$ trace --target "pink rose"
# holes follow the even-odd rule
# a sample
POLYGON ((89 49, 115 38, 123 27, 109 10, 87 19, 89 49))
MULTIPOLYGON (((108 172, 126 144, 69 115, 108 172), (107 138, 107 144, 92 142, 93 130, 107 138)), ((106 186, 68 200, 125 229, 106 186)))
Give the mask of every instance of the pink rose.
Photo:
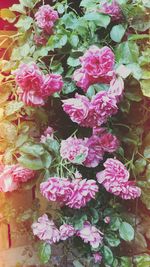
POLYGON ((102 149, 106 152, 107 152, 111 153, 116 151, 117 150, 119 146, 119 142, 117 138, 115 137, 117 136, 115 136, 110 133, 105 133, 100 137, 100 141, 102 149))
POLYGON ((34 41, 36 44, 37 45, 41 45, 45 46, 47 42, 47 40, 45 36, 41 35, 39 35, 35 34, 34 37, 34 41))
POLYGON ((76 137, 70 137, 66 140, 63 140, 61 143, 60 154, 63 159, 67 159, 71 162, 75 164, 83 164, 88 154, 88 147, 86 146, 86 142, 84 140, 75 138, 76 137))
POLYGON ((97 263, 101 263, 102 259, 102 257, 101 253, 97 252, 95 252, 94 254, 93 252, 94 262, 97 263))
POLYGON ((115 60, 114 54, 110 48, 108 47, 99 48, 95 46, 91 46, 80 59, 81 65, 82 63, 82 68, 85 70, 88 75, 94 78, 99 78, 107 75, 107 73, 112 72, 114 68, 115 60))
POLYGON ((104 222, 107 224, 111 223, 109 222, 111 221, 109 216, 107 216, 104 218, 104 222))
POLYGON ((73 75, 73 79, 77 82, 77 86, 81 87, 85 92, 86 92, 89 86, 93 84, 100 83, 109 83, 113 78, 115 74, 114 70, 115 60, 114 54, 110 48, 108 47, 99 48, 96 46, 91 46, 80 59, 81 64, 81 68, 75 71, 73 75))
POLYGON ((67 203, 66 201, 66 205, 70 207, 71 208, 79 209, 82 207, 86 206, 87 202, 88 202, 92 199, 95 199, 96 195, 96 194, 98 191, 98 187, 96 184, 95 180, 90 180, 82 179, 84 180, 76 179, 75 180, 74 179, 70 185, 72 192, 72 193, 69 197, 67 203))
POLYGON ((61 225, 59 230, 60 232, 60 239, 63 240, 69 239, 68 238, 73 236, 76 232, 73 226, 68 224, 64 224, 62 225, 61 225))
POLYGON ((107 159, 105 163, 104 164, 105 170, 98 173, 97 174, 96 176, 99 183, 103 185, 107 191, 111 193, 124 199, 133 199, 140 196, 141 192, 140 188, 136 187, 134 182, 127 181, 129 180, 129 173, 125 166, 118 160, 114 159, 107 159))
POLYGON ((14 165, 1 165, 0 168, 0 173, 1 171, 0 178, 0 191, 3 192, 10 192, 15 190, 19 187, 21 183, 28 181, 29 179, 33 179, 35 176, 36 172, 23 167, 18 164, 14 165))
POLYGON ((122 18, 122 14, 121 9, 119 5, 116 0, 110 0, 112 1, 104 0, 103 0, 101 4, 100 10, 99 8, 98 10, 99 12, 110 15, 111 16, 113 21, 116 21, 121 19, 122 18))
POLYGON ((93 247, 91 248, 97 248, 102 244, 103 238, 103 233, 94 226, 91 225, 90 222, 86 221, 85 223, 84 221, 84 225, 82 229, 77 231, 77 236, 81 237, 85 243, 91 243, 89 244, 93 247))
POLYGON ((53 74, 49 74, 45 76, 44 75, 35 63, 30 63, 28 64, 21 64, 18 70, 14 71, 16 83, 20 87, 20 91, 18 92, 22 101, 27 105, 32 106, 40 106, 44 105, 44 100, 49 96, 55 92, 60 91, 63 85, 62 79, 60 75, 53 74))
POLYGON ((88 89, 91 84, 93 84, 94 81, 92 81, 91 77, 88 75, 84 69, 81 68, 76 70, 75 71, 73 75, 73 79, 76 83, 77 86, 83 89, 84 92, 87 92, 88 89))
POLYGON ((69 115, 72 121, 77 123, 80 124, 84 121, 88 114, 89 108, 90 103, 88 98, 84 96, 77 94, 76 93, 75 98, 71 98, 66 100, 61 101, 63 102, 63 108, 65 112, 69 115))
POLYGON ((49 244, 52 244, 58 242, 60 239, 60 235, 59 231, 56 227, 53 221, 48 219, 48 217, 45 213, 43 216, 39 217, 37 222, 33 223, 32 226, 33 234, 37 236, 38 236, 39 239, 44 241, 49 244))
POLYGON ((40 140, 41 143, 44 143, 48 140, 46 139, 52 138, 53 140, 54 129, 53 128, 49 126, 49 128, 48 126, 46 130, 45 130, 43 135, 41 135, 40 140))
POLYGON ((122 98, 123 96, 124 86, 124 82, 122 78, 120 77, 116 78, 114 78, 110 83, 110 87, 108 91, 108 93, 111 97, 115 97, 118 103, 122 98))
POLYGON ((14 181, 14 178, 12 174, 11 167, 12 166, 2 166, 1 164, 0 169, 0 192, 11 192, 17 189, 19 185, 18 184, 18 183, 14 181))
POLYGON ((42 93, 42 90, 41 90, 44 80, 44 76, 41 72, 37 65, 35 63, 31 63, 29 64, 21 64, 19 68, 13 73, 16 75, 15 79, 17 84, 20 88, 21 90, 19 93, 21 99, 25 104, 33 106, 39 106, 44 104, 42 93))
POLYGON ((58 74, 47 74, 44 79, 44 82, 42 88, 42 92, 44 97, 47 97, 53 94, 62 90, 63 84, 62 76, 58 74))
POLYGON ((51 177, 45 182, 41 183, 40 187, 41 193, 42 195, 50 201, 56 201, 63 205, 69 206, 71 208, 79 209, 82 207, 86 206, 87 202, 91 201, 90 200, 95 198, 96 192, 98 192, 98 186, 97 186, 95 181, 93 180, 80 179, 76 179, 72 181, 67 180, 69 179, 55 177, 51 177))
POLYGON ((50 177, 48 180, 40 184, 40 189, 41 193, 44 197, 50 201, 55 201, 61 203, 59 204, 64 204, 72 194, 72 190, 70 186, 70 182, 71 183, 68 179, 56 177, 50 177))
POLYGON ((38 10, 35 15, 36 22, 38 27, 42 29, 48 34, 52 34, 53 32, 54 23, 58 20, 58 15, 57 11, 56 11, 49 5, 45 5, 41 6, 38 10))
POLYGON ((92 97, 91 104, 94 110, 94 111, 97 115, 97 125, 94 126, 100 126, 104 123, 106 123, 107 119, 111 116, 117 113, 118 109, 116 99, 110 96, 107 91, 100 91, 100 92, 96 94, 96 95, 92 97))
POLYGON ((85 166, 88 167, 94 167, 98 166, 99 162, 103 160, 104 151, 100 142, 100 138, 96 136, 91 136, 91 137, 87 139, 87 141, 86 145, 88 148, 88 154, 84 163, 85 166))
POLYGON ((18 183, 25 182, 26 182, 31 179, 35 178, 35 176, 36 172, 34 171, 23 167, 18 164, 14 165, 13 164, 11 170, 13 177, 14 181, 18 183))

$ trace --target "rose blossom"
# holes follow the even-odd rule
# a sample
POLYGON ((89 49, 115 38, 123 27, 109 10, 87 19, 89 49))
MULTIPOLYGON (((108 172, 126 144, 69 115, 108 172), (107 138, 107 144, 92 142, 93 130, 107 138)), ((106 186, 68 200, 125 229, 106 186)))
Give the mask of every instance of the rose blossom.
POLYGON ((68 238, 73 236, 76 232, 73 226, 68 224, 64 224, 62 225, 61 225, 59 230, 60 232, 60 239, 63 240, 69 239, 68 238))
POLYGON ((114 78, 110 83, 110 87, 108 91, 108 94, 111 96, 116 98, 117 102, 118 102, 122 99, 123 95, 124 87, 124 82, 122 78, 120 77, 116 78, 114 78))
POLYGON ((101 253, 97 252, 95 253, 93 253, 94 261, 96 263, 100 263, 102 259, 102 257, 101 253))
POLYGON ((111 153, 116 151, 117 150, 119 146, 119 142, 117 138, 115 137, 117 136, 115 136, 110 133, 105 133, 100 137, 100 141, 102 149, 106 152, 107 152, 111 153))
POLYGON ((97 174, 96 176, 99 183, 103 185, 107 191, 117 196, 119 196, 124 199, 133 199, 140 196, 141 192, 140 188, 136 187, 134 182, 127 181, 129 180, 129 173, 125 166, 118 160, 114 159, 107 159, 105 163, 104 164, 105 170, 98 173, 97 174))
POLYGON ((115 98, 109 95, 107 91, 100 91, 100 92, 96 94, 96 95, 92 97, 91 104, 93 107, 94 111, 97 115, 97 125, 94 126, 100 126, 104 123, 106 123, 107 119, 111 116, 117 113, 118 110, 117 103, 115 98))
POLYGON ((111 221, 109 216, 107 216, 104 218, 104 222, 107 224, 111 223, 109 222, 111 221))
POLYGON ((102 160, 103 160, 104 151, 100 142, 100 138, 96 136, 92 136, 89 138, 87 138, 87 142, 86 145, 88 148, 88 154, 84 163, 85 166, 88 167, 94 167, 98 166, 99 162, 102 160))
POLYGON ((48 219, 48 217, 45 213, 43 216, 39 217, 37 222, 33 223, 31 227, 32 227, 33 233, 34 235, 38 236, 39 239, 44 241, 49 244, 52 244, 58 242, 60 239, 60 235, 59 231, 56 227, 53 221, 48 219))
POLYGON ((68 179, 56 177, 50 177, 48 180, 40 184, 40 189, 41 193, 44 197, 50 201, 56 201, 62 203, 66 203, 66 202, 71 194, 72 196, 72 190, 70 187, 70 182, 68 179))
POLYGON ((74 179, 70 185, 72 191, 72 195, 69 195, 68 202, 67 200, 66 205, 70 207, 71 208, 79 209, 82 207, 86 206, 87 202, 88 202, 92 199, 95 199, 96 194, 98 191, 98 187, 96 184, 95 180, 90 180, 82 179, 84 180, 79 179, 74 179))
POLYGON ((81 237, 85 243, 91 243, 89 244, 93 247, 91 248, 98 248, 102 243, 103 239, 103 235, 101 231, 96 228, 96 227, 91 225, 90 222, 86 221, 86 223, 85 221, 82 229, 77 231, 77 236, 81 237))
POLYGON ((48 34, 52 34, 53 32, 54 23, 55 23, 57 19, 58 21, 58 15, 57 11, 56 11, 49 5, 45 5, 41 6, 38 10, 35 15, 36 22, 38 27, 42 29, 48 34))
POLYGON ((116 0, 110 0, 112 1, 104 0, 103 0, 101 4, 100 3, 101 7, 101 8, 97 10, 100 12, 107 14, 111 16, 113 21, 116 21, 121 19, 122 17, 121 9, 119 5, 116 0))
POLYGON ((69 181, 68 179, 55 177, 51 177, 45 182, 41 183, 40 188, 41 194, 50 201, 56 201, 71 208, 80 209, 80 208, 85 206, 90 200, 95 198, 96 192, 98 192, 98 187, 96 184, 95 180, 77 179, 72 180, 74 181, 69 181))
POLYGON ((19 188, 20 183, 22 183, 34 178, 36 172, 23 167, 18 164, 14 165, 1 165, 0 168, 0 173, 1 171, 0 178, 0 191, 3 192, 10 192, 15 190, 19 188))
POLYGON ((18 183, 23 182, 25 182, 29 180, 34 178, 36 173, 35 171, 28 169, 23 167, 18 164, 14 165, 13 165, 11 169, 11 170, 13 177, 14 181, 18 183))
POLYGON ((71 162, 75 164, 83 164, 88 154, 88 147, 86 146, 86 142, 84 140, 75 138, 76 137, 70 137, 67 139, 62 141, 61 143, 60 154, 63 159, 67 159, 71 162))
POLYGON ((75 98, 71 98, 66 100, 61 101, 63 102, 63 108, 65 112, 69 115, 72 121, 77 123, 80 124, 84 121, 88 114, 90 103, 89 99, 87 97, 77 94, 76 93, 75 98))
POLYGON ((46 76, 45 74, 44 82, 42 88, 43 96, 46 97, 47 97, 51 95, 62 90, 63 84, 62 76, 58 74, 47 74, 46 76))
POLYGON ((45 36, 41 35, 39 35, 35 34, 34 37, 34 41, 36 44, 37 45, 41 45, 45 46, 47 42, 47 40, 45 36))
POLYGON ((18 187, 18 183, 14 181, 14 178, 11 171, 11 166, 6 166, 0 165, 0 192, 11 192, 17 189, 18 187))
POLYGON ((91 46, 80 59, 81 65, 82 66, 80 69, 76 70, 74 74, 73 73, 73 78, 77 83, 78 87, 79 86, 86 92, 89 86, 96 83, 109 83, 112 79, 114 76, 114 69, 115 59, 114 54, 110 48, 108 47, 99 48, 96 46, 91 46))
POLYGON ((51 95, 57 91, 61 90, 63 84, 61 76, 59 75, 52 74, 44 75, 39 68, 35 63, 31 63, 27 64, 23 63, 19 67, 14 73, 16 77, 15 78, 17 84, 20 88, 19 94, 21 99, 26 105, 33 106, 39 106, 44 105, 44 102, 45 98, 51 95))
POLYGON ((46 130, 45 130, 43 135, 41 135, 40 140, 41 143, 44 143, 48 140, 46 139, 52 138, 53 140, 54 129, 53 128, 49 126, 49 128, 48 126, 46 130))

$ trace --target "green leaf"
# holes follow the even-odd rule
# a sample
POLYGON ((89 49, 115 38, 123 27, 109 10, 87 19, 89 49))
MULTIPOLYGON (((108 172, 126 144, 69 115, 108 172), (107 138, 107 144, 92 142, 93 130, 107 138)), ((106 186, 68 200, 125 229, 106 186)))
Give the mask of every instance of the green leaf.
POLYGON ((34 4, 32 0, 20 0, 20 4, 23 6, 30 8, 33 8, 34 4))
POLYGON ((56 5, 57 10, 59 14, 63 14, 65 12, 65 8, 63 4, 59 3, 56 5))
POLYGON ((90 8, 91 8, 95 7, 96 3, 99 3, 99 0, 82 0, 80 4, 81 7, 90 8))
POLYGON ((134 238, 134 230, 132 226, 130 224, 126 222, 122 222, 119 228, 119 233, 121 238, 126 241, 132 241, 134 238))
POLYGON ((47 151, 45 152, 44 153, 41 157, 42 163, 43 161, 43 166, 48 169, 50 166, 52 162, 52 157, 47 151))
POLYGON ((117 231, 119 228, 121 224, 121 219, 117 217, 113 217, 112 216, 111 221, 110 227, 112 231, 117 231))
POLYGON ((133 267, 132 260, 131 258, 127 257, 121 257, 121 265, 119 266, 124 267, 133 267))
POLYGON ((135 79, 140 80, 142 76, 142 70, 140 66, 138 65, 140 64, 135 63, 131 63, 127 65, 127 67, 131 72, 132 75, 135 79))
POLYGON ((77 89, 75 84, 72 82, 67 82, 67 80, 64 84, 62 91, 63 95, 64 93, 65 95, 73 92, 77 89))
POLYGON ((23 14, 27 13, 26 12, 26 11, 23 5, 17 4, 12 5, 9 9, 12 11, 17 12, 23 14))
POLYGON ((113 259, 113 254, 109 247, 105 246, 103 246, 102 251, 103 257, 106 264, 111 265, 112 265, 114 258, 113 259))
POLYGON ((29 143, 25 143, 21 148, 20 146, 20 151, 26 154, 28 154, 36 157, 39 156, 43 155, 44 153, 45 152, 43 147, 42 144, 35 144, 31 142, 27 142, 29 143))
POLYGON ((5 8, 3 9, 1 9, 0 12, 0 16, 3 20, 7 20, 8 22, 12 23, 16 20, 16 16, 14 12, 9 9, 5 8))
POLYGON ((118 234, 112 233, 108 233, 107 235, 106 233, 105 239, 110 246, 112 247, 116 247, 120 244, 120 240, 117 235, 118 234))
POLYGON ((28 17, 20 17, 20 19, 18 21, 15 25, 16 27, 22 29, 20 30, 26 31, 30 29, 32 22, 33 24, 33 19, 31 17, 27 16, 28 17))
POLYGON ((7 102, 7 104, 5 108, 5 115, 8 116, 9 116, 19 111, 20 111, 20 110, 24 105, 24 103, 23 102, 19 102, 14 100, 7 102))
POLYGON ((76 67, 80 65, 80 62, 78 58, 69 57, 67 60, 67 64, 72 67, 76 67))
POLYGON ((77 46, 79 42, 79 38, 78 35, 72 34, 69 39, 70 44, 74 47, 78 47, 77 46))
POLYGON ((144 157, 146 158, 150 158, 150 146, 147 146, 144 150, 144 157))
POLYGON ((23 166, 32 170, 40 170, 44 168, 42 160, 39 158, 34 157, 29 155, 23 155, 18 158, 18 162, 23 166))
POLYGON ((123 64, 128 64, 136 62, 138 62, 139 56, 139 49, 136 43, 135 43, 131 41, 126 41, 128 42, 124 42, 120 44, 119 44, 116 50, 116 59, 118 63, 123 64))
POLYGON ((127 28, 120 24, 118 25, 113 26, 113 28, 111 30, 110 35, 111 39, 115 42, 120 42, 122 39, 125 33, 126 29, 127 28))
POLYGON ((74 260, 73 263, 74 267, 84 267, 78 260, 74 260))
POLYGON ((98 12, 92 12, 85 14, 85 16, 84 16, 87 21, 92 21, 97 25, 95 26, 99 26, 102 27, 107 28, 107 27, 109 24, 111 19, 110 18, 108 15, 105 15, 98 12))
POLYGON ((42 244, 40 244, 39 251, 39 256, 41 263, 45 264, 49 262, 51 255, 51 248, 50 244, 44 243, 42 244))
POLYGON ((90 208, 90 212, 92 219, 91 217, 91 222, 92 224, 96 224, 99 220, 100 216, 99 212, 94 208, 90 208))
POLYGON ((146 80, 142 80, 140 83, 142 92, 144 96, 149 97, 150 97, 150 79, 146 80))

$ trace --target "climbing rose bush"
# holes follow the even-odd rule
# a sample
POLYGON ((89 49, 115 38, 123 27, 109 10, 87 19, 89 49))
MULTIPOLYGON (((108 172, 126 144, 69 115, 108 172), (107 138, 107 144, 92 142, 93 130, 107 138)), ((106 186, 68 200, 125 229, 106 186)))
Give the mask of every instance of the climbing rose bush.
MULTIPOLYGON (((50 247, 55 244, 56 249, 65 251, 65 264, 77 266, 110 267, 135 266, 140 267, 145 264, 144 258, 149 249, 149 236, 145 228, 150 226, 146 208, 150 210, 149 201, 149 71, 149 5, 147 1, 104 0, 60 1, 24 1, 20 0, 19 4, 12 6, 10 10, 5 10, 2 15, 7 14, 6 20, 14 21, 17 33, 9 37, 10 45, 4 53, 1 60, 0 111, 0 189, 1 193, 18 190, 23 194, 25 190, 31 190, 34 199, 32 207, 26 211, 20 211, 17 220, 29 234, 29 224, 32 220, 31 235, 33 249, 38 250, 41 264, 56 265, 64 266, 64 257, 54 257, 50 247)), ((11 215, 14 211, 7 214, 11 207, 7 207, 3 221, 9 225, 11 215)), ((149 254, 146 258, 146 264, 150 265, 149 254)), ((21 235, 24 230, 20 229, 21 235)))

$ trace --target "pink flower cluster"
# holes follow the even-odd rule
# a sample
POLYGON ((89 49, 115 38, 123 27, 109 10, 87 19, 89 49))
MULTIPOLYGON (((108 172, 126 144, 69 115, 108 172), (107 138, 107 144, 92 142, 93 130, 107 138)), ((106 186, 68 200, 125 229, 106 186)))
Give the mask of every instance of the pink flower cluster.
POLYGON ((0 168, 0 192, 10 192, 15 190, 19 188, 20 183, 23 183, 29 180, 29 179, 33 179, 35 176, 35 171, 31 170, 28 169, 23 167, 18 164, 14 165, 4 165, 6 166, 1 165, 0 168))
POLYGON ((100 230, 99 230, 94 226, 91 225, 89 221, 84 222, 83 228, 79 230, 75 230, 73 226, 69 224, 65 224, 61 225, 59 230, 51 219, 50 221, 48 217, 45 213, 43 216, 39 217, 37 222, 33 223, 31 227, 32 227, 33 233, 34 235, 38 236, 39 239, 44 241, 49 244, 57 243, 61 240, 65 240, 75 235, 81 237, 85 243, 90 243, 90 244, 93 248, 97 248, 100 244, 102 244, 103 239, 103 235, 100 230))
POLYGON ((121 19, 122 18, 122 14, 121 9, 119 5, 116 0, 110 0, 112 1, 104 0, 103 0, 100 5, 101 5, 100 9, 98 9, 99 12, 110 15, 113 21, 116 21, 121 19))
POLYGON ((50 74, 44 75, 39 68, 35 63, 30 63, 28 64, 21 64, 20 66, 14 73, 16 77, 15 78, 17 84, 20 88, 21 91, 19 93, 20 96, 22 101, 27 105, 34 106, 39 106, 44 105, 44 100, 51 95, 56 92, 57 92, 61 91, 63 84, 62 78, 61 75, 55 74, 50 74))
POLYGON ((77 94, 76 93, 75 98, 71 98, 67 100, 63 100, 63 107, 64 111, 68 114, 73 122, 75 122, 84 127, 91 127, 91 128, 100 126, 107 121, 109 117, 117 113, 118 108, 117 105, 117 99, 111 92, 107 91, 101 91, 91 98, 91 102, 87 97, 77 94))
POLYGON ((94 226, 90 224, 91 223, 87 221, 85 222, 84 223, 83 228, 77 231, 77 236, 81 237, 85 243, 90 243, 90 244, 94 249, 99 247, 100 244, 101 246, 103 239, 103 233, 94 226))
POLYGON ((57 11, 56 11, 49 5, 44 5, 42 6, 41 6, 38 10, 35 15, 36 22, 38 27, 42 29, 45 33, 50 34, 54 33, 53 32, 54 23, 58 20, 58 15, 57 11))
POLYGON ((97 252, 95 252, 94 254, 93 252, 94 262, 97 263, 101 263, 102 259, 102 257, 101 253, 97 252))
POLYGON ((59 231, 52 220, 49 220, 47 215, 45 213, 43 216, 39 217, 37 222, 33 223, 32 226, 33 234, 37 236, 38 236, 39 239, 45 241, 47 243, 52 244, 58 242, 60 239, 60 235, 59 231))
POLYGON ((41 135, 40 141, 41 143, 45 143, 47 139, 52 138, 53 140, 54 129, 53 128, 49 126, 49 128, 48 126, 46 130, 45 130, 43 135, 41 135))
POLYGON ((134 182, 128 181, 129 179, 129 173, 125 166, 119 161, 119 160, 108 158, 104 164, 105 170, 102 171, 98 173, 97 174, 96 176, 99 183, 103 185, 107 191, 111 193, 124 199, 134 199, 140 196, 141 192, 140 188, 136 186, 134 182))
POLYGON ((93 134, 90 138, 80 139, 75 138, 77 137, 70 137, 67 139, 62 141, 61 144, 60 152, 62 159, 66 159, 75 164, 82 164, 87 167, 96 167, 103 158, 105 152, 107 152, 111 153, 116 151, 119 145, 119 141, 118 140, 115 136, 110 133, 103 131, 103 133, 99 136, 93 134))
POLYGON ((73 179, 75 180, 71 181, 68 179, 56 177, 51 177, 45 182, 41 183, 40 188, 42 195, 50 201, 56 201, 63 205, 65 205, 71 208, 78 209, 85 206, 90 200, 95 198, 96 192, 98 192, 98 186, 97 186, 95 181, 94 180, 78 179, 73 179))
POLYGON ((74 73, 73 78, 76 82, 77 86, 81 88, 86 92, 89 86, 96 83, 109 83, 115 75, 114 68, 115 63, 115 59, 114 54, 110 48, 106 46, 102 48, 98 48, 97 46, 91 46, 80 59, 81 64, 81 68, 76 70, 74 73))

